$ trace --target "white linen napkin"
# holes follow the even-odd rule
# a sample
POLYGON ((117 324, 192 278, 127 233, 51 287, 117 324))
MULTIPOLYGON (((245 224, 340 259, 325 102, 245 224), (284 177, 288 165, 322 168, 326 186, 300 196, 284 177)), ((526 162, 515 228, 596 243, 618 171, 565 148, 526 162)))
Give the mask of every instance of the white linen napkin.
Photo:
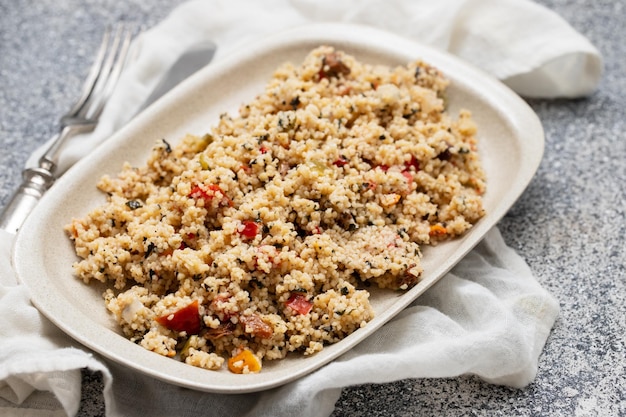
MULTIPOLYGON (((47 415, 75 415, 80 401, 80 369, 84 367, 103 372, 107 416, 163 415, 196 416, 201 409, 204 415, 229 416, 326 416, 331 413, 343 387, 354 384, 387 382, 405 378, 444 377, 473 374, 495 384, 524 388, 536 375, 539 356, 560 309, 556 300, 536 281, 526 263, 507 246, 495 228, 451 272, 388 324, 342 357, 310 375, 276 389, 245 395, 213 395, 171 386, 105 360, 79 346, 39 314, 28 300, 28 290, 17 284, 9 262, 11 241, 8 235, 0 237, 0 362, 0 413, 4 415, 34 415, 42 410, 51 410, 47 415)), ((451 52, 496 76, 526 97, 574 97, 590 94, 598 83, 603 63, 597 49, 554 13, 527 0, 396 0, 392 1, 280 0, 265 1, 193 0, 178 7, 160 24, 145 32, 135 43, 135 58, 125 71, 95 133, 81 138, 63 157, 61 170, 128 121, 176 57, 199 41, 212 40, 218 45, 217 59, 258 36, 309 22, 338 21, 373 25, 451 52)))

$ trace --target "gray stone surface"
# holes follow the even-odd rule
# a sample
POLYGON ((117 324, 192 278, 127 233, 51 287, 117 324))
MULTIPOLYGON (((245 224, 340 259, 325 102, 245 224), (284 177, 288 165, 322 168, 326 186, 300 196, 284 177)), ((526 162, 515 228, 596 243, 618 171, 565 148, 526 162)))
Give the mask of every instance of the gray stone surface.
MULTIPOLYGON (((533 99, 530 104, 542 120, 546 133, 546 153, 538 172, 524 194, 499 225, 505 240, 525 258, 541 283, 558 298, 562 311, 541 356, 537 379, 525 389, 515 390, 491 385, 471 376, 451 379, 421 379, 346 388, 336 406, 333 417, 434 415, 441 416, 511 415, 532 416, 626 416, 626 308, 626 253, 624 239, 626 232, 626 140, 624 120, 626 105, 626 4, 621 0, 540 0, 544 4, 558 13, 599 48, 605 57, 605 74, 598 91, 587 99, 546 101, 533 99)), ((52 0, 24 1, 0 0, 0 167, 0 206, 19 183, 19 172, 30 152, 54 133, 59 113, 68 107, 79 89, 105 26, 120 20, 143 23, 148 27, 163 19, 180 0, 129 0, 122 2, 111 0, 52 0)), ((103 414, 99 375, 85 372, 80 416, 98 416, 103 414)))

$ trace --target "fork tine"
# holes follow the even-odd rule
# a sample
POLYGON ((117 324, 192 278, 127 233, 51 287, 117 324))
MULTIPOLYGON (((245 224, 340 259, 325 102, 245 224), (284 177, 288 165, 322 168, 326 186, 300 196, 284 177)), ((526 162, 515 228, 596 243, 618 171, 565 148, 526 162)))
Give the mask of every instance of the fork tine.
POLYGON ((133 34, 131 30, 121 25, 117 30, 111 42, 108 55, 104 63, 96 84, 85 106, 79 111, 78 115, 90 119, 95 119, 99 117, 109 97, 112 93, 116 85, 122 70, 125 64, 133 34))
POLYGON ((107 27, 95 59, 91 67, 88 75, 83 84, 80 97, 77 100, 67 114, 75 115, 83 107, 93 91, 99 78, 104 62, 108 46, 110 35, 111 37, 111 29, 107 27))

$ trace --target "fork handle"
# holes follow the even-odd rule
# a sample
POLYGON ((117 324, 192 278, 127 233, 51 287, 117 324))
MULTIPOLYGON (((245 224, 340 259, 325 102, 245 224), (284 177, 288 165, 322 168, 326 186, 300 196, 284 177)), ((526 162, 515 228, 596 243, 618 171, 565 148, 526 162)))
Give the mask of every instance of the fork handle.
POLYGON ((90 122, 82 122, 82 123, 63 125, 48 147, 39 159, 38 163, 39 167, 47 171, 52 174, 54 174, 58 165, 60 153, 66 141, 70 138, 76 135, 93 131, 96 123, 90 122))
POLYGON ((23 171, 23 180, 20 186, 4 208, 0 216, 0 229, 4 230, 15 235, 27 217, 37 204, 46 191, 51 187, 55 180, 55 178, 48 170, 40 168, 31 168, 23 171))

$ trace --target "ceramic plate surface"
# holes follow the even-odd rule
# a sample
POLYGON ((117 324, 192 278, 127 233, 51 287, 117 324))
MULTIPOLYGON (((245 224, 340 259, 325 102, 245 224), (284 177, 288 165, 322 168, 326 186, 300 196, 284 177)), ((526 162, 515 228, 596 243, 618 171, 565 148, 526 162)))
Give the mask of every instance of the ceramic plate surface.
POLYGON ((228 393, 252 392, 275 387, 303 376, 330 362, 374 332, 414 300, 448 271, 501 219, 527 186, 538 166, 543 154, 543 131, 539 120, 523 100, 499 82, 454 57, 385 32, 361 26, 325 24, 302 27, 272 36, 209 65, 174 89, 65 174, 51 189, 24 225, 16 240, 13 260, 19 279, 31 290, 33 304, 54 323, 78 342, 109 359, 167 382, 202 391, 228 393), (310 50, 322 44, 329 44, 354 56, 360 61, 375 64, 404 65, 413 60, 422 59, 440 69, 450 79, 449 106, 453 117, 461 107, 470 109, 478 126, 479 150, 487 177, 487 191, 483 199, 487 214, 462 238, 423 249, 423 281, 407 292, 373 291, 371 301, 377 315, 368 325, 339 342, 312 356, 293 355, 279 361, 265 361, 262 373, 249 375, 236 375, 227 371, 209 371, 193 367, 148 351, 124 338, 113 319, 108 313, 101 297, 103 286, 85 284, 73 276, 71 265, 77 258, 62 228, 74 217, 82 217, 93 208, 105 202, 105 196, 95 188, 98 180, 103 174, 116 175, 126 160, 136 166, 144 165, 150 151, 157 139, 164 138, 174 143, 188 133, 201 135, 217 122, 219 115, 224 112, 235 114, 239 106, 259 93, 275 69, 286 60, 298 64, 310 50))

